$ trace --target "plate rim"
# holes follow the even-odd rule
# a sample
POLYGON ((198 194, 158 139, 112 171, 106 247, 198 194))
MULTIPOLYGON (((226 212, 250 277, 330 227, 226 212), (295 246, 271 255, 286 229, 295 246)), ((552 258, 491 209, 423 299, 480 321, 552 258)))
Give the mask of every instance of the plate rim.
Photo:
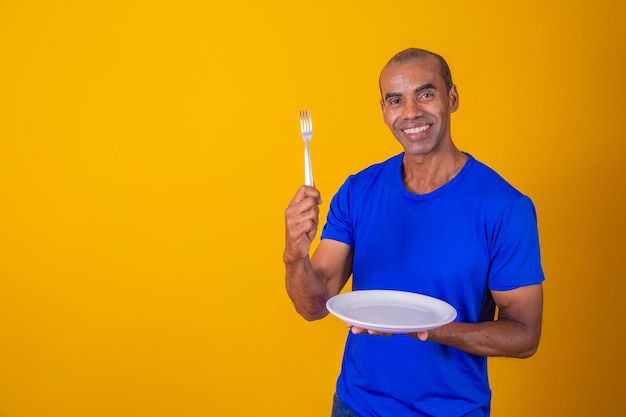
POLYGON ((348 324, 370 330, 385 332, 405 333, 431 330, 449 323, 455 320, 458 315, 457 310, 449 303, 439 298, 416 292, 400 290, 368 289, 356 290, 340 293, 327 300, 326 305, 327 310, 333 315, 348 324), (422 325, 403 325, 368 322, 350 317, 338 311, 335 305, 338 300, 357 297, 357 300, 367 295, 371 296, 373 294, 385 297, 392 296, 413 299, 413 301, 418 299, 423 301, 427 299, 429 303, 437 305, 444 309, 443 319, 436 323, 429 323, 422 325))

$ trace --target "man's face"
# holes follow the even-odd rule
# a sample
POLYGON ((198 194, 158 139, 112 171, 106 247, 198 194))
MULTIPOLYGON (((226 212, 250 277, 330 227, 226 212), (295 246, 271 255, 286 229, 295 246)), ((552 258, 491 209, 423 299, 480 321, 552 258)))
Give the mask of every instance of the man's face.
POLYGON ((427 155, 437 151, 441 143, 451 143, 450 128, 450 114, 458 109, 458 96, 455 86, 448 92, 441 74, 439 61, 434 57, 426 58, 403 63, 391 63, 383 69, 380 79, 380 84, 382 97, 381 104, 385 124, 389 127, 393 134, 403 147, 406 155, 427 155))

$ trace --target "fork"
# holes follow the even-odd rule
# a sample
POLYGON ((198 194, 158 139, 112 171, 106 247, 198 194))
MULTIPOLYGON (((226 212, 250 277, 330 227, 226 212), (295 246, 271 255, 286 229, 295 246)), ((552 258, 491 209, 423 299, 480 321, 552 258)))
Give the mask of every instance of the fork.
POLYGON ((312 137, 312 120, 310 110, 301 110, 300 113, 300 125, 302 138, 304 142, 304 175, 305 185, 309 186, 313 186, 313 181, 311 164, 309 147, 309 143, 312 137))

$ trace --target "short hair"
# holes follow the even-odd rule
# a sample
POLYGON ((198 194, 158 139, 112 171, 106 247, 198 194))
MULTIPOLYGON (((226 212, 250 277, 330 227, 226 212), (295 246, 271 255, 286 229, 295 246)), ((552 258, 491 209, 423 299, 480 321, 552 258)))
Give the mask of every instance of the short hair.
POLYGON ((445 59, 440 55, 427 50, 416 48, 408 48, 394 55, 385 66, 385 67, 393 63, 404 63, 416 60, 422 60, 430 56, 431 56, 437 59, 440 65, 441 75, 445 83, 448 92, 450 91, 453 85, 452 77, 450 69, 445 59))

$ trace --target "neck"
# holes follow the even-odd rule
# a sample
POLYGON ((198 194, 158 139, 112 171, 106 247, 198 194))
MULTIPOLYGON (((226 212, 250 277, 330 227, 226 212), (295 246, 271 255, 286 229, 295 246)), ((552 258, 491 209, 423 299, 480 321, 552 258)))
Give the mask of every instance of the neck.
POLYGON ((402 173, 405 186, 408 191, 417 194, 424 194, 429 193, 439 188, 447 183, 457 175, 464 165, 468 158, 466 154, 455 148, 452 151, 442 155, 438 154, 428 155, 404 155, 403 162, 402 173))

